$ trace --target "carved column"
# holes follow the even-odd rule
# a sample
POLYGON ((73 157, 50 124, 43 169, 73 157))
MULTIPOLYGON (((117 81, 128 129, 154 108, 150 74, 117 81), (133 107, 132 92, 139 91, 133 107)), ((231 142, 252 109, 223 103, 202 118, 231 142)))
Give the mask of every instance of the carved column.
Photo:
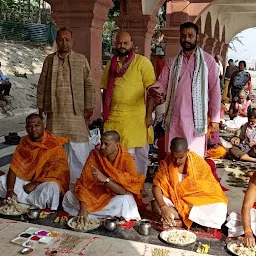
POLYGON ((205 51, 211 55, 215 54, 214 53, 215 46, 217 42, 217 39, 213 38, 208 38, 206 41, 205 48, 204 46, 204 51, 205 51))
POLYGON ((208 37, 209 36, 205 34, 201 34, 201 32, 198 36, 198 45, 203 49, 204 49, 206 42, 206 41, 208 37))
POLYGON ((107 18, 106 15, 113 4, 112 0, 89 0, 85 1, 73 0, 57 0, 52 2, 52 14, 58 28, 67 27, 72 31, 74 43, 73 47, 74 51, 84 54, 89 61, 91 69, 96 92, 96 109, 94 112, 93 120, 97 118, 101 115, 101 95, 99 87, 102 71, 102 33, 103 25, 107 18))
POLYGON ((225 42, 220 53, 221 56, 223 60, 223 62, 226 66, 227 60, 227 55, 229 47, 229 44, 225 44, 225 42))
POLYGON ((151 52, 151 42, 152 36, 154 32, 154 28, 157 23, 157 19, 155 14, 149 15, 143 15, 142 10, 142 6, 141 1, 133 0, 120 1, 120 16, 116 18, 117 24, 121 31, 126 31, 130 33, 132 37, 134 45, 138 49, 138 53, 150 58, 151 52))
POLYGON ((220 42, 218 41, 215 46, 214 51, 214 55, 219 54, 221 54, 222 50, 223 47, 225 43, 224 42, 220 42))

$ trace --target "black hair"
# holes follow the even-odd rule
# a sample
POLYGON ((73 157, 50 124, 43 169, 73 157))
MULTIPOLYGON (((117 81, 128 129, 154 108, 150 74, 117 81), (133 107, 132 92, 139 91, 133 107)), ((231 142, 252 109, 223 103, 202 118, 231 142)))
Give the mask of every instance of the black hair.
POLYGON ((185 152, 188 150, 188 144, 186 139, 181 137, 174 137, 176 138, 172 139, 170 147, 171 151, 174 152, 178 153, 185 152))
POLYGON ((239 61, 239 67, 241 63, 242 64, 243 64, 246 69, 246 63, 243 59, 242 61, 239 61))
POLYGON ((191 28, 195 29, 197 35, 199 32, 199 28, 197 24, 190 22, 186 22, 180 25, 180 32, 185 28, 191 28))
POLYGON ((248 115, 248 119, 256 119, 256 108, 251 108, 250 110, 249 108, 247 115, 248 115))

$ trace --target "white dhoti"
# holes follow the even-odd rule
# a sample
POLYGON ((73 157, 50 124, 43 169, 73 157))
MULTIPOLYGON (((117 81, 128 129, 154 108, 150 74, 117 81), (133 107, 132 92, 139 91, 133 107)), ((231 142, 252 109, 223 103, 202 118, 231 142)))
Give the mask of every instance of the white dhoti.
POLYGON ((127 149, 130 154, 134 157, 136 165, 136 167, 139 173, 144 174, 145 176, 147 175, 148 163, 149 143, 147 145, 143 147, 129 148, 127 149))
MULTIPOLYGON (((140 220, 141 219, 136 202, 133 196, 129 194, 125 194, 127 195, 120 195, 114 196, 111 200, 102 210, 88 214, 89 218, 96 218, 117 217, 122 217, 127 221, 131 220, 132 219, 140 220)), ((70 189, 64 196, 62 204, 64 211, 73 216, 77 216, 78 213, 80 209, 80 205, 74 194, 70 189)))
MULTIPOLYGON (((244 233, 242 218, 241 214, 236 212, 232 212, 228 217, 226 226, 228 227, 228 236, 231 237, 237 237, 243 235, 244 233)), ((250 213, 251 217, 251 227, 252 231, 256 236, 256 209, 251 209, 250 213)))
POLYGON ((248 118, 246 117, 236 116, 238 117, 236 117, 232 120, 226 121, 225 126, 226 124, 227 129, 240 129, 244 124, 248 122, 248 118))
MULTIPOLYGON (((227 205, 224 203, 213 203, 215 204, 211 204, 199 206, 193 206, 190 212, 189 217, 190 220, 202 226, 213 228, 220 229, 223 223, 225 222, 227 214, 227 205)), ((169 198, 163 197, 164 200, 167 205, 175 208, 174 204, 173 204, 169 198)))
MULTIPOLYGON (((20 179, 19 177, 16 177, 16 183, 15 181, 14 191, 18 198, 19 202, 35 206, 40 208, 41 209, 47 208, 48 204, 49 206, 50 204, 51 210, 57 210, 59 205, 59 200, 61 191, 59 186, 57 183, 53 182, 44 182, 37 186, 35 190, 28 194, 24 191, 23 186, 31 182, 20 179)), ((1 177, 0 175, 0 197, 5 198, 6 196, 7 189, 6 184, 6 180, 7 176, 6 175, 2 175, 1 177)))
POLYGON ((89 142, 68 142, 70 143, 64 145, 64 149, 67 155, 70 172, 70 183, 75 183, 77 178, 79 178, 86 161, 90 153, 95 147, 95 145, 89 142))

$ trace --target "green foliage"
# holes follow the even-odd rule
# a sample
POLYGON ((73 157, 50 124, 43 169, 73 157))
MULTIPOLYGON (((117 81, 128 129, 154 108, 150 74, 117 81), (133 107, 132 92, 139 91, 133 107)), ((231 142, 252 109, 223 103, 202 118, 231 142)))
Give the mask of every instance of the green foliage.
POLYGON ((6 21, 16 21, 27 22, 36 23, 47 24, 51 21, 51 16, 50 9, 45 8, 45 2, 42 0, 0 0, 0 19, 6 21))
POLYGON ((108 19, 108 21, 106 21, 103 27, 102 40, 102 48, 103 52, 111 52, 111 47, 112 39, 113 35, 117 29, 116 23, 114 20, 114 18, 120 15, 120 0, 113 0, 114 5, 113 8, 110 9, 107 15, 108 19))

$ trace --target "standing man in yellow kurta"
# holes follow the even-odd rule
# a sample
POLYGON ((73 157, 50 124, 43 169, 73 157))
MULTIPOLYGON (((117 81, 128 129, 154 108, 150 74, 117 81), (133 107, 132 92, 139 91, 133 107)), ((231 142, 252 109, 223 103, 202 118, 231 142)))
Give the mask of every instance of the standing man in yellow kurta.
POLYGON ((47 114, 46 129, 50 131, 56 136, 68 137, 69 143, 65 149, 68 155, 69 165, 71 172, 71 183, 74 183, 80 175, 86 160, 90 152, 88 124, 92 115, 95 104, 95 91, 92 80, 89 64, 84 55, 72 51, 73 40, 72 39, 72 33, 68 28, 63 28, 58 31, 56 40, 58 51, 46 57, 41 75, 39 81, 37 91, 37 106, 42 117, 43 113, 47 114))
POLYGON ((152 143, 153 136, 152 119, 152 110, 147 111, 146 102, 146 90, 156 81, 153 66, 149 59, 136 53, 132 50, 133 44, 130 34, 126 32, 118 32, 116 39, 116 51, 117 53, 107 65, 105 69, 100 87, 104 89, 103 98, 103 117, 105 121, 104 130, 116 130, 120 135, 121 139, 121 143, 135 158, 137 168, 140 173, 146 175, 147 171, 148 157, 149 148, 148 143, 152 143))

